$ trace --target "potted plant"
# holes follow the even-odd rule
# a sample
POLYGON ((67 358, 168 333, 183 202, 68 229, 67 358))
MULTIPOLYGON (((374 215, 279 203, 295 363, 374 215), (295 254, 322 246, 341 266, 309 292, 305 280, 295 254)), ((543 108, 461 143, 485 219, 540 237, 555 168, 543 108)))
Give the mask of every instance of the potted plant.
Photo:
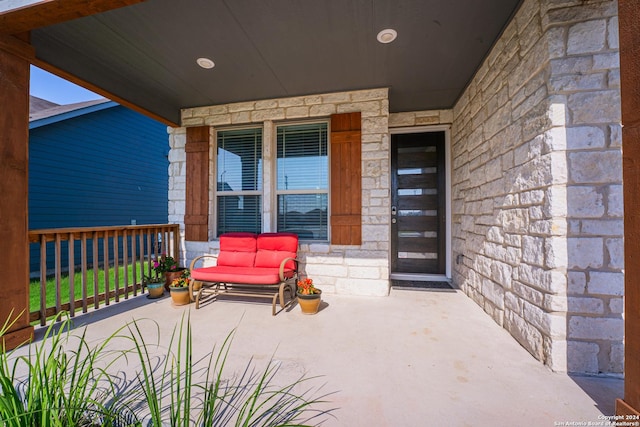
POLYGON ((297 284, 297 299, 303 314, 313 314, 317 313, 321 302, 321 295, 322 291, 314 286, 312 278, 306 278, 298 281, 297 284))
POLYGON ((174 258, 163 253, 160 258, 153 260, 153 269, 157 277, 164 277, 165 286, 165 290, 169 291, 169 286, 171 282, 177 278, 179 278, 186 269, 179 266, 177 262, 174 258))
POLYGON ((169 286, 170 293, 172 300, 175 305, 185 305, 191 303, 191 298, 189 290, 189 284, 190 278, 188 269, 183 269, 180 275, 171 282, 169 286))
POLYGON ((148 298, 152 299, 161 297, 164 293, 164 280, 157 277, 149 276, 144 275, 142 281, 143 287, 146 287, 148 294, 148 298))

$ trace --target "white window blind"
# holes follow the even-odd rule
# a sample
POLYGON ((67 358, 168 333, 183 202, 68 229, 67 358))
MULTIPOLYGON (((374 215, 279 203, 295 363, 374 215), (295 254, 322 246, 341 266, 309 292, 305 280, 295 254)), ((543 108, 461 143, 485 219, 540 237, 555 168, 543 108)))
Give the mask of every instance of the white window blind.
POLYGON ((258 128, 221 131, 217 132, 217 236, 224 233, 242 231, 260 233, 262 228, 262 173, 263 169, 262 156, 262 129, 258 128))
POLYGON ((277 127, 277 216, 277 231, 288 231, 297 233, 301 239, 328 240, 328 176, 329 172, 327 132, 327 123, 306 124, 282 126, 277 127))

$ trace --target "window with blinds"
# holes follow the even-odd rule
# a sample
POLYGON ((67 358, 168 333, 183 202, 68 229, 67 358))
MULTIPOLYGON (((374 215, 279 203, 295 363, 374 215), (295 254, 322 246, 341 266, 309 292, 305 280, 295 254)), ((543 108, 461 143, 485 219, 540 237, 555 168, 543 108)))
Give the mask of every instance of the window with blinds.
POLYGON ((297 233, 301 239, 328 240, 328 179, 329 173, 327 131, 327 123, 314 123, 308 124, 277 126, 277 161, 276 165, 277 183, 277 230, 297 233))
POLYGON ((229 232, 237 232, 241 231, 257 233, 262 232, 262 176, 263 172, 262 151, 262 128, 253 128, 219 131, 217 135, 217 235, 229 232))

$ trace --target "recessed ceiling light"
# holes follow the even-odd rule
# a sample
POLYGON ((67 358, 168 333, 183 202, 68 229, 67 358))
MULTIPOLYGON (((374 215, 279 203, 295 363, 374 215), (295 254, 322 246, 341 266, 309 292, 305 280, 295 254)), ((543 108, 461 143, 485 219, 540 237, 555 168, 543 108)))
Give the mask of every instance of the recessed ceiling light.
POLYGON ((197 64, 201 67, 205 69, 210 69, 214 67, 216 65, 215 64, 211 59, 202 57, 196 60, 197 64))
POLYGON ((377 36, 377 40, 381 43, 385 44, 393 42, 397 37, 397 33, 396 30, 392 29, 384 29, 379 32, 377 36))

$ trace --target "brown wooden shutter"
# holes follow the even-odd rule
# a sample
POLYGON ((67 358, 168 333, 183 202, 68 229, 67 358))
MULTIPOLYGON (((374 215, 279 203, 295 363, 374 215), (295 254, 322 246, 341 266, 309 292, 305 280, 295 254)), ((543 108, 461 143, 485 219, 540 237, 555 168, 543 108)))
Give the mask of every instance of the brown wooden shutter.
POLYGON ((208 186, 209 180, 209 141, 210 129, 207 125, 200 127, 188 127, 185 149, 186 155, 186 200, 184 221, 185 225, 185 241, 208 241, 208 220, 209 190, 208 186))
POLYGON ((332 244, 351 245, 360 245, 362 241, 362 225, 361 214, 362 210, 361 169, 361 112, 337 114, 331 116, 331 240, 332 244))

